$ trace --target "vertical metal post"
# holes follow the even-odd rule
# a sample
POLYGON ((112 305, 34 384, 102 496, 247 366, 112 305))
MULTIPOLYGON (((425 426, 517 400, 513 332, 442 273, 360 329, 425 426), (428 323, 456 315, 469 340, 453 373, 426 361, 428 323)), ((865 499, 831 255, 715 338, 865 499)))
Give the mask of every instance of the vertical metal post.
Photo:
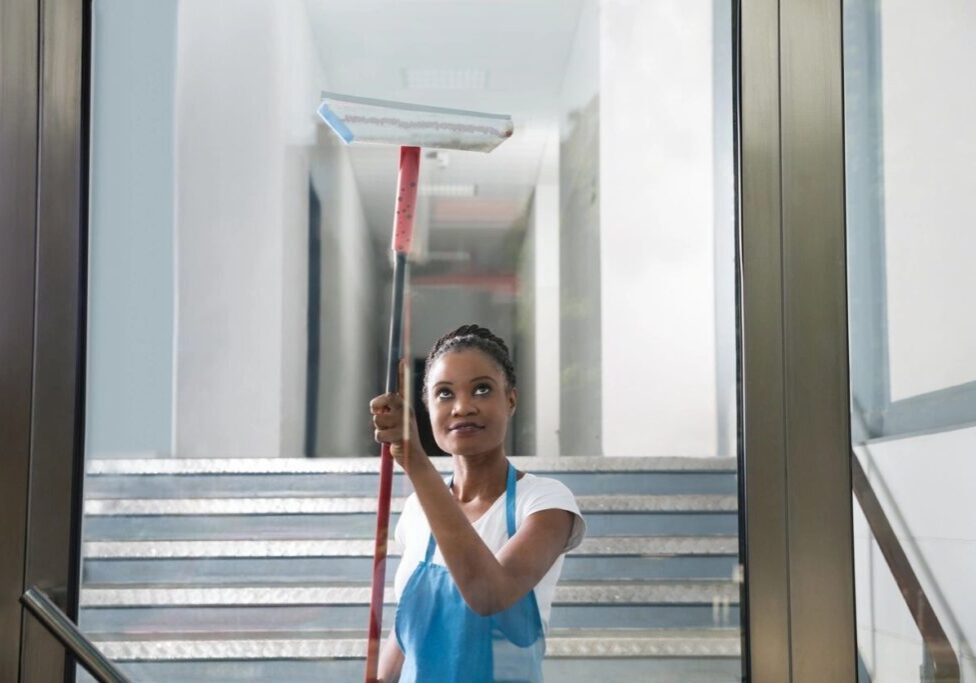
POLYGON ((746 656, 751 681, 784 683, 791 681, 788 552, 786 498, 785 427, 780 154, 779 7, 777 0, 743 0, 741 4, 738 63, 739 73, 739 180, 741 277, 742 431, 744 498, 741 512, 745 520, 745 544, 743 550, 747 587, 744 613, 748 615, 746 656))
POLYGON ((788 538, 790 549, 790 595, 793 675, 796 682, 856 680, 850 446, 850 407, 847 318, 842 32, 842 0, 781 0, 780 30, 784 327, 786 389, 788 538))
MULTIPOLYGON (((85 119, 87 106, 83 105, 85 12, 87 4, 81 0, 43 0, 40 4, 38 91, 37 199, 34 316, 33 379, 31 401, 31 436, 24 574, 24 585, 36 585, 56 598, 69 618, 76 620, 83 447, 84 325, 87 193, 85 165, 87 142, 85 119)), ((32 618, 24 624, 19 680, 32 682, 63 681, 70 660, 62 645, 32 618)))
POLYGON ((740 82, 740 162, 743 379, 747 601, 749 628, 748 658, 752 682, 856 681, 849 445, 850 441, 847 336, 841 35, 841 0, 743 0, 741 5, 740 82))
POLYGON ((0 5, 0 461, 4 470, 0 482, 0 498, 3 502, 3 523, 0 527, 0 681, 17 681, 19 676, 20 640, 22 625, 19 597, 24 588, 24 563, 29 468, 34 312, 34 273, 36 201, 38 0, 4 0, 0 5))

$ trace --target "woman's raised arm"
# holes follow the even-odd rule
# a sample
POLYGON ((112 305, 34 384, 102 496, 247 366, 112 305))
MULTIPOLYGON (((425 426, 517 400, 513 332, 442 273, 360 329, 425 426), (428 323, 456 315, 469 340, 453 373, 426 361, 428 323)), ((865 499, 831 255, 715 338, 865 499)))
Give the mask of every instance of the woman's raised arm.
POLYGON ((510 607, 536 586, 565 548, 573 526, 573 513, 560 509, 543 510, 530 515, 496 556, 478 535, 416 438, 415 422, 412 423, 411 446, 405 450, 403 444, 404 405, 401 397, 386 393, 371 402, 377 440, 391 444, 391 451, 410 479, 447 566, 465 602, 478 614, 490 615, 510 607))

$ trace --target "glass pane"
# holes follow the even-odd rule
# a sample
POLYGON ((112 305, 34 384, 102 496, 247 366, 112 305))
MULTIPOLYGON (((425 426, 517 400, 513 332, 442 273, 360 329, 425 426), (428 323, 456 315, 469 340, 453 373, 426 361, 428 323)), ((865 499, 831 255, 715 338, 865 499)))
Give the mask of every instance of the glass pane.
POLYGON ((970 505, 976 473, 972 452, 976 443, 976 327, 968 299, 976 284, 972 260, 976 253, 975 210, 970 199, 976 189, 976 89, 970 79, 959 78, 959 67, 976 59, 976 6, 969 2, 916 3, 845 0, 844 39, 852 409, 855 497, 855 566, 861 679, 881 683, 892 681, 972 680, 976 667, 970 644, 976 636, 976 604, 971 586, 976 570, 976 518, 970 505))
MULTIPOLYGON (((740 643, 733 168, 732 3, 719 1, 538 0, 530 1, 95 0, 93 4, 91 200, 86 477, 81 626, 135 681, 362 680, 379 464, 368 402, 383 391, 392 284, 390 243, 398 160, 397 146, 345 146, 316 115, 322 91, 512 115, 515 134, 490 153, 424 149, 409 271, 409 366, 420 381, 434 340, 465 323, 479 323, 506 341, 517 376, 517 406, 490 452, 511 455, 517 468, 568 486, 587 523, 586 537, 565 556, 550 607, 541 587, 537 592, 548 647, 542 670, 548 680, 740 681, 740 643)), ((384 629, 393 627, 396 570, 413 552, 413 520, 390 548, 384 629)), ((437 455, 451 448, 416 400, 420 435, 435 467, 447 477, 455 460, 437 455)), ((391 534, 414 486, 399 470, 395 478, 391 534)))

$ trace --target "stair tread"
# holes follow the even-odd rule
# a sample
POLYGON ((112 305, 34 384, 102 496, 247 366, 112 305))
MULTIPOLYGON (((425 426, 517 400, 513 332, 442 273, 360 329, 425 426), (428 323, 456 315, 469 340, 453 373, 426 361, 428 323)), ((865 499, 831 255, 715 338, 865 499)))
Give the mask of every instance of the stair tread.
MULTIPOLYGON (((135 558, 147 559, 204 558, 333 557, 372 557, 374 545, 373 539, 320 539, 316 540, 186 540, 88 541, 83 544, 83 558, 88 559, 112 559, 135 558)), ((646 556, 738 554, 738 539, 734 536, 657 536, 653 537, 601 537, 584 539, 579 547, 571 551, 571 555, 627 555, 646 556)), ((397 543, 391 540, 388 548, 389 556, 399 556, 401 551, 397 543)))
MULTIPOLYGON (((86 608, 128 607, 276 606, 299 605, 366 605, 370 599, 369 584, 277 586, 276 585, 161 587, 155 586, 82 588, 79 606, 86 608)), ((623 604, 696 604, 721 602, 727 604, 738 604, 739 588, 735 581, 673 581, 609 582, 598 581, 563 583, 556 587, 553 604, 595 604, 600 605, 623 604)), ((393 591, 387 588, 386 603, 393 603, 393 591)))
MULTIPOLYGON (((238 633, 227 634, 169 633, 161 637, 145 634, 136 637, 125 634, 100 634, 94 639, 100 650, 113 660, 122 661, 273 659, 308 659, 363 658, 365 654, 365 639, 361 632, 339 631, 325 631, 296 634, 238 633)), ((685 657, 740 657, 741 637, 738 628, 716 629, 648 629, 616 630, 554 629, 547 637, 546 658, 685 657)))
MULTIPOLYGON (((298 496, 278 497, 254 497, 139 498, 90 498, 85 501, 84 511, 87 516, 236 515, 285 515, 375 513, 377 505, 375 497, 298 496)), ((736 512, 738 502, 736 496, 719 494, 642 494, 638 495, 583 495, 575 497, 583 513, 609 512, 736 512)), ((391 500, 391 509, 395 512, 401 511, 406 498, 398 497, 391 500)))
MULTIPOLYGON (((379 457, 360 458, 131 458, 93 459, 88 461, 87 474, 91 476, 118 475, 189 475, 212 474, 367 474, 379 472, 379 457)), ((737 468, 736 459, 729 457, 642 457, 566 456, 559 458, 543 458, 535 456, 516 456, 509 459, 517 468, 537 473, 568 472, 598 473, 603 472, 650 472, 661 471, 690 472, 735 472, 737 468)), ((443 472, 451 471, 451 461, 446 458, 433 458, 436 467, 443 472)))

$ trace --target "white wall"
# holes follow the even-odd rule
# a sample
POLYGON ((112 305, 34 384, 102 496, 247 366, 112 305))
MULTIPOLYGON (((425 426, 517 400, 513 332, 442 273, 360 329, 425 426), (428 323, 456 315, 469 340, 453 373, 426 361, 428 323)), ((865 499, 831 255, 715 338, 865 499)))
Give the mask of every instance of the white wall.
MULTIPOLYGON (((605 453, 603 445, 601 357, 605 335, 601 325, 601 241, 600 206, 601 202, 600 153, 600 47, 601 41, 600 2, 590 1, 582 5, 560 92, 559 161, 558 165, 559 197, 559 356, 560 378, 558 395, 560 422, 559 436, 560 452, 565 455, 601 455, 605 453)), ((549 246, 539 242, 537 252, 541 253, 549 246)))
POLYGON ((300 455, 304 404, 306 273, 308 158, 300 145, 313 143, 314 79, 306 77, 314 60, 298 0, 270 3, 260 0, 216 0, 204 3, 183 3, 179 5, 176 92, 176 174, 177 182, 175 443, 180 457, 300 455))
POLYGON ((712 0, 663 0, 651 3, 632 0, 601 3, 600 32, 600 192, 602 324, 603 442, 606 455, 716 455, 718 443, 716 372, 716 296, 714 230, 731 228, 730 222, 717 225, 714 214, 713 81, 712 0), (634 429, 634 405, 639 405, 640 430, 634 429))
MULTIPOLYGON (((514 420, 510 427, 514 434, 514 453, 538 454, 536 439, 537 409, 540 403, 536 378, 536 365, 539 357, 540 345, 537 336, 536 323, 538 307, 536 300, 536 278, 537 242, 536 235, 537 197, 533 195, 526 217, 526 228, 517 264, 517 295, 515 299, 515 311, 514 344, 515 363, 518 380, 518 405, 514 420)), ((543 387, 543 396, 558 396, 558 383, 553 387, 543 387)), ((558 338, 558 325, 555 332, 558 338)))
POLYGON ((976 380, 976 317, 971 312, 972 292, 976 291, 976 201, 976 92, 970 72, 976 60, 976 4, 969 0, 947 0, 923 5, 909 0, 887 0, 880 4, 882 66, 884 197, 891 398, 895 400, 976 380))
POLYGON ((535 424, 535 455, 553 457, 560 454, 560 402, 551 398, 560 395, 560 340, 559 329, 560 293, 559 248, 560 229, 559 218, 559 145, 558 130, 554 127, 547 141, 540 169, 539 180, 535 189, 531 230, 535 241, 533 278, 534 298, 534 337, 538 345, 535 353, 534 376, 536 401, 534 410, 535 424))
POLYGON ((170 454, 172 422, 174 159, 173 149, 174 69, 176 58, 176 1, 150 0, 99 0, 93 4, 91 188, 86 435, 88 453, 94 457, 170 454))
POLYGON ((559 277, 560 257, 559 246, 560 214, 558 169, 559 139, 558 126, 554 121, 550 126, 537 184, 534 191, 518 268, 518 294, 516 300, 516 344, 514 350, 519 379, 519 405, 516 417, 516 453, 558 458, 560 454, 560 401, 556 399, 560 393, 560 286, 559 277))

